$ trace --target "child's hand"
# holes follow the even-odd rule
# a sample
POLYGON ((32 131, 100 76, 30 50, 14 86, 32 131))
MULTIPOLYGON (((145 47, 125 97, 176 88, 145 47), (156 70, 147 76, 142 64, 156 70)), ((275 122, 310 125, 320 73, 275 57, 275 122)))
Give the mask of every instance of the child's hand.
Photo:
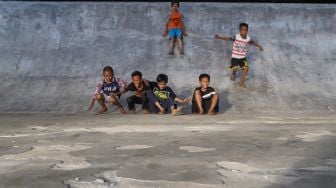
POLYGON ((92 100, 89 105, 88 110, 88 111, 92 111, 93 108, 95 103, 95 100, 92 100))
POLYGON ((214 35, 215 39, 219 39, 219 35, 217 34, 214 35))
POLYGON ((165 37, 169 34, 166 32, 165 32, 161 34, 163 35, 161 36, 165 37))
POLYGON ((190 97, 183 100, 184 103, 188 103, 192 101, 192 98, 190 97))
POLYGON ((188 33, 184 32, 183 31, 183 36, 188 36, 188 33))
POLYGON ((260 51, 263 51, 263 48, 261 46, 259 47, 260 51))
POLYGON ((109 95, 109 96, 114 97, 118 96, 117 95, 116 93, 112 93, 112 91, 109 95))

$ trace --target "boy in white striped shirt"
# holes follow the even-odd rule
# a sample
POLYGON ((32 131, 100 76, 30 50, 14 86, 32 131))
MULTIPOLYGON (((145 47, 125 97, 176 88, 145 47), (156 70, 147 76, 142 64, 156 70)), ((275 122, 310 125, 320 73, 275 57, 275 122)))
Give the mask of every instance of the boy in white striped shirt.
POLYGON ((238 70, 238 66, 240 66, 242 70, 242 75, 240 81, 240 86, 245 88, 245 80, 249 69, 248 62, 246 58, 247 52, 247 44, 251 44, 257 47, 262 51, 263 51, 263 49, 257 42, 252 40, 247 34, 248 34, 248 24, 244 23, 240 23, 239 27, 240 31, 240 34, 235 35, 234 37, 222 36, 215 34, 215 38, 217 39, 221 39, 227 41, 233 41, 232 54, 231 65, 230 67, 232 71, 231 77, 230 78, 232 82, 233 80, 234 82, 236 73, 238 70))

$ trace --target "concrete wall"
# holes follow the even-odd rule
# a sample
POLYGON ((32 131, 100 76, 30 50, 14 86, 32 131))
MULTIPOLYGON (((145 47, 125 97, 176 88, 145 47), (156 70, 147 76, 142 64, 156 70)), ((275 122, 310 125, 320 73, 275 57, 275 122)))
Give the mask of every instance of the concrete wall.
POLYGON ((336 5, 284 4, 251 4, 181 3, 181 10, 185 16, 185 22, 189 36, 185 38, 185 56, 181 58, 178 54, 173 57, 168 55, 168 39, 161 36, 166 16, 170 10, 170 3, 86 3, 0 2, 0 111, 60 111, 75 112, 85 110, 96 83, 101 77, 102 68, 106 65, 112 65, 118 76, 130 81, 130 73, 134 70, 142 71, 146 79, 154 80, 158 73, 165 73, 169 75, 169 83, 181 97, 190 96, 194 87, 198 84, 197 76, 204 71, 212 76, 211 84, 221 91, 221 108, 223 112, 287 112, 300 111, 331 112, 336 110, 335 64, 336 56, 336 27, 334 22, 336 18, 336 5), (233 84, 229 80, 229 73, 226 69, 230 61, 231 44, 212 39, 215 33, 230 35, 237 33, 239 22, 247 22, 250 26, 250 35, 265 47, 264 53, 253 47, 249 49, 250 71, 247 83, 248 89, 240 89, 237 82, 233 84))

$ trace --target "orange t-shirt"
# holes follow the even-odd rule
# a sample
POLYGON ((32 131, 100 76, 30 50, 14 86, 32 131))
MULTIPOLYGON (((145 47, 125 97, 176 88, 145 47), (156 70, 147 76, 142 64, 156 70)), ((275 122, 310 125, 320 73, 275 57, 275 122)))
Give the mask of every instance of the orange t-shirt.
POLYGON ((178 12, 172 12, 169 18, 169 20, 168 29, 177 28, 182 28, 182 15, 181 13, 177 11, 178 12))

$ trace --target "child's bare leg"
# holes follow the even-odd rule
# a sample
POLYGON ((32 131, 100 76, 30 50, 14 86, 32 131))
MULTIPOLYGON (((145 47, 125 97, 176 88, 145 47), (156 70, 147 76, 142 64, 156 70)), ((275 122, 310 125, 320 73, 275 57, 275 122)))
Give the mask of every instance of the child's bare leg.
POLYGON ((195 100, 197 107, 199 111, 198 110, 198 114, 202 115, 204 114, 204 110, 202 106, 202 98, 199 90, 196 90, 195 93, 195 100))
POLYGON ((176 114, 182 110, 182 106, 178 106, 176 109, 174 106, 174 104, 171 108, 172 117, 173 116, 178 115, 176 114))
POLYGON ((248 72, 248 68, 246 67, 244 68, 243 66, 242 75, 240 81, 240 86, 245 88, 246 87, 245 82, 246 77, 248 72))
POLYGON ((215 110, 214 110, 219 100, 219 96, 220 95, 216 94, 212 97, 211 101, 211 105, 208 111, 208 114, 211 115, 215 115, 216 114, 215 110))
POLYGON ((180 52, 182 54, 184 54, 183 46, 182 39, 181 38, 177 38, 178 43, 180 52))
POLYGON ((169 41, 169 54, 173 55, 174 53, 174 48, 173 50, 174 46, 174 38, 170 38, 169 41))
POLYGON ((150 111, 146 108, 147 109, 143 109, 143 113, 146 114, 150 114, 150 111))
POLYGON ((120 103, 118 99, 114 96, 111 96, 110 98, 110 102, 114 105, 118 106, 121 113, 126 114, 128 113, 126 111, 120 103))
POLYGON ((155 105, 158 107, 159 111, 159 114, 165 114, 165 110, 158 101, 156 103, 155 101, 155 105))
POLYGON ((238 67, 233 67, 232 69, 232 73, 230 77, 230 80, 233 81, 235 80, 236 73, 238 69, 238 67))
POLYGON ((101 94, 96 94, 96 98, 99 104, 101 105, 101 109, 97 112, 97 114, 101 114, 106 112, 108 110, 105 104, 105 97, 101 94))

